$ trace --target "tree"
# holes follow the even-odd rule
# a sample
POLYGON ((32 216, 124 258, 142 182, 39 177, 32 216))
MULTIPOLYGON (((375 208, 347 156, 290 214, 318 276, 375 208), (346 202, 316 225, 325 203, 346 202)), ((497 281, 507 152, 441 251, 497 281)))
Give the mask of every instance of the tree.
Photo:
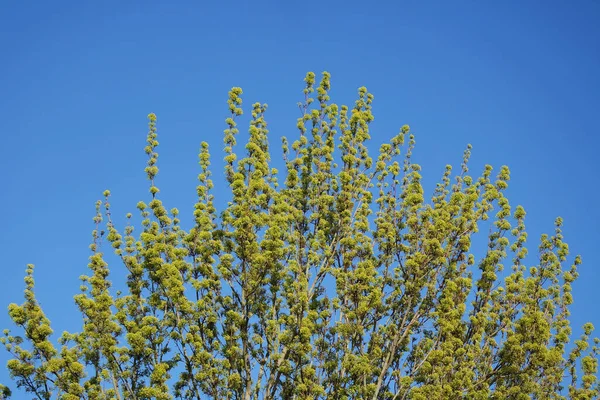
POLYGON ((242 109, 241 88, 229 91, 229 112, 224 133, 225 177, 232 199, 218 214, 213 195, 208 145, 202 142, 199 155, 200 173, 191 229, 183 229, 177 209, 168 210, 159 199, 156 115, 149 115, 145 171, 150 182, 150 201, 136 204, 142 219, 139 236, 134 236, 135 218, 128 214, 129 223, 121 232, 112 221, 109 190, 96 205, 88 276, 83 276, 82 292, 74 297, 83 317, 81 333, 64 333, 56 343, 51 340, 52 328, 34 293, 33 266, 27 266, 25 303, 9 305, 9 316, 24 334, 18 337, 5 330, 3 342, 13 358, 7 364, 16 386, 40 399, 395 399, 590 399, 599 396, 597 377, 598 340, 589 338, 594 327, 586 323, 583 337, 572 341, 569 315, 572 282, 578 277, 579 256, 567 262, 569 251, 561 233, 562 220, 558 217, 554 234, 542 236, 535 266, 526 267, 525 209, 511 207, 505 195, 510 170, 503 166, 495 178, 489 165, 478 178, 469 175, 468 163, 472 147, 468 146, 458 175, 448 165, 429 202, 424 197, 419 166, 410 159, 416 141, 406 124, 372 159, 367 148, 374 96, 363 87, 353 108, 330 103, 330 74, 324 73, 320 83, 308 72, 297 127, 300 136, 291 143, 282 138, 285 172, 281 174, 271 166, 265 104, 253 103, 245 154, 240 160, 234 150, 242 109), (109 255, 102 252, 103 240, 112 246, 118 262, 127 269, 126 291, 114 293, 109 280, 109 255), (487 247, 475 252, 471 247, 473 236, 488 228, 487 247))

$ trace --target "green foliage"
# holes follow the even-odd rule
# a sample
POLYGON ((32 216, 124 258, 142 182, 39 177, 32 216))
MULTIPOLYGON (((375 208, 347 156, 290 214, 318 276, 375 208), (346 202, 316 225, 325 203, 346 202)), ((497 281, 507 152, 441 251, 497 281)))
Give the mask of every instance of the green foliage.
MULTIPOLYGON (((2 341, 12 357, 7 366, 18 388, 40 399, 393 399, 590 399, 599 397, 597 373, 599 342, 590 338, 593 327, 587 323, 582 338, 572 341, 569 314, 572 282, 578 277, 579 256, 568 262, 569 249, 561 233, 562 220, 557 218, 555 234, 542 236, 536 265, 525 266, 527 253, 524 208, 512 208, 504 194, 510 178, 508 167, 502 167, 495 178, 489 165, 478 178, 469 174, 470 145, 453 184, 452 167, 448 165, 430 201, 425 200, 419 166, 411 161, 415 138, 406 124, 373 158, 368 150, 374 96, 362 87, 352 108, 330 102, 330 74, 324 73, 319 84, 311 72, 306 76, 295 140, 282 139, 284 170, 281 175, 272 165, 266 118, 267 104, 252 104, 248 139, 243 152, 235 152, 242 101, 240 88, 231 89, 228 100, 229 114, 224 132, 225 180, 232 198, 219 212, 214 200, 208 144, 200 144, 197 196, 190 230, 181 227, 178 209, 167 210, 157 195, 157 117, 150 113, 146 148, 150 199, 136 204, 142 220, 136 236, 131 214, 127 214, 128 225, 121 231, 112 222, 109 190, 96 205, 88 275, 82 276, 82 289, 74 299, 83 317, 81 332, 63 334, 57 342, 51 341, 52 329, 34 294, 33 266, 27 266, 25 303, 9 305, 9 315, 22 332, 21 337, 5 331, 2 341), (107 241, 128 273, 124 293, 112 291, 107 258, 100 250, 107 241), (471 245, 475 234, 488 228, 487 247, 474 252, 471 245)), ((8 397, 11 391, 0 385, 0 400, 8 397)))

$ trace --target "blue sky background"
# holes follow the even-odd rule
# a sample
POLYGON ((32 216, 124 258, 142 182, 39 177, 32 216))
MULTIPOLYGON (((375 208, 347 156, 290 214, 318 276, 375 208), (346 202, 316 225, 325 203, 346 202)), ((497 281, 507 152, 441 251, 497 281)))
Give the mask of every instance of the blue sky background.
MULTIPOLYGON (((332 72, 332 101, 352 104, 358 86, 366 85, 374 95, 373 150, 407 122, 417 136, 415 160, 421 164, 429 193, 449 162, 458 168, 466 143, 473 144, 472 172, 477 175, 486 163, 510 166, 512 174, 508 195, 512 205, 526 207, 530 251, 535 253, 540 233, 552 231, 555 216, 565 218, 565 235, 573 252, 584 256, 580 280, 574 284, 573 322, 577 329, 588 320, 600 328, 599 251, 600 232, 598 126, 600 103, 600 2, 591 0, 566 1, 420 1, 186 2, 178 1, 32 2, 4 0, 0 5, 0 207, 2 211, 0 308, 22 300, 25 264, 36 263, 37 294, 56 331, 79 329, 80 321, 71 297, 78 292, 80 274, 85 274, 95 201, 106 187, 112 191, 115 221, 123 227, 125 212, 135 212, 136 201, 148 199, 143 150, 148 112, 158 113, 160 186, 165 204, 191 216, 195 193, 199 142, 210 142, 218 200, 224 190, 221 158, 227 90, 234 85, 243 87, 246 108, 254 101, 267 102, 274 159, 279 153, 279 136, 293 137, 305 72, 332 72)), ((11 326, 6 311, 0 311, 0 328, 11 326)), ((0 382, 8 383, 6 370, 0 367, 0 382)), ((1 349, 0 365, 9 358, 1 349)))

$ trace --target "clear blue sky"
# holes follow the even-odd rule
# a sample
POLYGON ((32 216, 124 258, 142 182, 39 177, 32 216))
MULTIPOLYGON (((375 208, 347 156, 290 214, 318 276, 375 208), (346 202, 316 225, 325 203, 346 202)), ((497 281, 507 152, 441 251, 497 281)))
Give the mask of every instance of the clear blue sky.
MULTIPOLYGON (((147 113, 156 112, 159 119, 159 184, 168 207, 176 206, 189 215, 194 200, 198 145, 203 139, 211 144, 217 188, 223 190, 220 165, 227 91, 232 86, 242 86, 246 105, 256 101, 267 102, 273 149, 278 150, 280 135, 295 135, 296 102, 301 99, 302 79, 307 70, 332 72, 333 101, 352 103, 356 88, 365 84, 375 96, 374 143, 379 143, 395 134, 402 124, 409 123, 417 136, 416 160, 421 164, 430 190, 448 162, 458 166, 466 143, 473 144, 472 171, 477 174, 485 163, 510 166, 512 179, 508 193, 512 205, 522 204, 528 212, 529 248, 534 253, 540 233, 552 231, 555 216, 565 217, 565 235, 573 253, 583 254, 581 278, 574 286, 573 322, 577 327, 590 320, 600 329, 600 271, 598 119, 600 104, 600 2, 591 0, 566 1, 352 1, 194 2, 166 1, 44 2, 4 1, 0 7, 0 167, 1 253, 0 309, 10 302, 21 302, 25 264, 35 262, 39 298, 57 331, 79 328, 72 297, 79 289, 78 275, 85 274, 95 201, 106 187, 112 190, 117 222, 141 200, 147 199, 147 186, 143 172, 147 113)), ((6 311, 0 311, 0 328, 10 326, 6 311)), ((0 382, 8 383, 6 369, 0 368, 0 382)), ((0 349, 0 364, 5 364, 8 355, 0 349)))

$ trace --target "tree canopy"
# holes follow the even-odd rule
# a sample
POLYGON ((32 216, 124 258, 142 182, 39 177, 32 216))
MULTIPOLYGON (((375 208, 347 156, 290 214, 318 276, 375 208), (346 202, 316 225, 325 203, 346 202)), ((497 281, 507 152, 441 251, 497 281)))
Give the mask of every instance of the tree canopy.
MULTIPOLYGON (((230 194, 227 204, 215 204, 208 143, 200 143, 197 198, 188 230, 175 207, 169 210, 160 199, 157 181, 157 116, 150 113, 146 148, 150 199, 137 204, 138 216, 127 214, 128 224, 120 229, 112 220, 109 190, 96 204, 88 272, 75 299, 82 316, 81 332, 63 334, 55 341, 51 324, 36 298, 32 265, 27 266, 25 300, 21 305, 10 304, 8 311, 20 334, 5 330, 2 341, 12 357, 7 366, 18 390, 38 399, 392 399, 591 399, 599 396, 597 373, 599 341, 592 338, 593 325, 585 324, 582 337, 573 338, 570 322, 571 284, 578 276, 579 256, 571 257, 561 231, 563 220, 557 217, 553 234, 541 236, 536 257, 528 256, 524 207, 512 207, 505 194, 511 174, 503 165, 496 174, 488 164, 480 175, 472 176, 469 171, 470 146, 465 150, 462 165, 456 171, 448 164, 430 199, 425 197, 419 166, 411 160, 415 139, 407 124, 376 152, 369 148, 373 96, 363 86, 353 107, 340 106, 330 101, 330 75, 307 73, 295 139, 282 138, 283 171, 273 168, 265 104, 252 104, 245 152, 236 150, 242 107, 241 88, 232 88, 227 101, 229 114, 224 133, 224 174, 218 177, 230 194), (122 291, 113 290, 110 272, 125 268, 126 276, 122 291), (471 243, 479 235, 488 243, 479 248, 471 243)), ((8 388, 0 385, 0 400, 11 396, 8 388)))

